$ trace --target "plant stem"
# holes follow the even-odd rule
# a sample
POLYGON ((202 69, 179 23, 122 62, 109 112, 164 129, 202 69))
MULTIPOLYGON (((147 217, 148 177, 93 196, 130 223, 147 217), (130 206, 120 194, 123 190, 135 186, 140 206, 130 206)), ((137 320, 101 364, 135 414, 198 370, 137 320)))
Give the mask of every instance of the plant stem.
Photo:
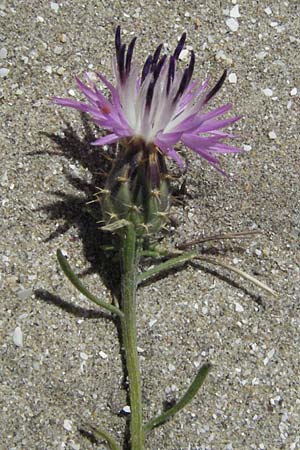
POLYGON ((131 415, 130 422, 131 450, 143 450, 144 442, 144 437, 142 419, 142 410, 141 387, 140 371, 138 358, 137 345, 136 314, 136 278, 138 259, 139 258, 137 240, 135 230, 133 224, 129 224, 122 233, 123 239, 121 250, 121 265, 122 279, 121 283, 122 303, 121 308, 124 315, 121 319, 123 341, 124 344, 129 385, 131 415))

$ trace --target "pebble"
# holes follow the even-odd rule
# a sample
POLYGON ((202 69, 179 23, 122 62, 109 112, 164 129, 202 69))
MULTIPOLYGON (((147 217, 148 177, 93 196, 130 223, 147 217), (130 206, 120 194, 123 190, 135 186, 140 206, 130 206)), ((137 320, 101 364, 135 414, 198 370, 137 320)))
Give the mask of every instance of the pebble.
POLYGON ((130 414, 131 413, 131 409, 129 405, 127 405, 123 407, 121 411, 122 412, 126 414, 130 414))
POLYGON ((235 84, 237 83, 237 77, 235 73, 230 73, 228 79, 230 83, 235 84))
POLYGON ((266 7, 264 10, 267 15, 272 15, 272 11, 270 7, 266 7))
POLYGON ((266 88, 261 91, 263 92, 265 96, 270 97, 274 94, 273 93, 272 89, 268 88, 266 88))
POLYGON ((66 69, 63 67, 59 67, 58 69, 57 67, 56 73, 60 76, 62 76, 65 72, 66 69))
POLYGON ((51 9, 57 13, 59 9, 59 4, 55 2, 50 2, 50 5, 51 9))
POLYGON ((107 359, 107 354, 105 352, 101 351, 100 350, 99 355, 102 359, 107 359))
POLYGON ((238 30, 239 26, 238 22, 235 18, 231 17, 230 18, 226 20, 226 24, 228 27, 232 32, 236 32, 238 30))
POLYGON ((268 133, 269 138, 273 140, 277 138, 277 136, 275 132, 275 130, 274 132, 273 130, 268 133))
POLYGON ((267 56, 267 52, 266 51, 262 51, 257 54, 256 55, 257 58, 259 59, 263 59, 267 56))
POLYGON ((67 42, 67 38, 66 34, 61 34, 60 37, 60 42, 65 43, 67 42))
POLYGON ((32 288, 28 288, 30 289, 22 289, 17 292, 17 297, 21 300, 26 300, 31 297, 31 296, 33 292, 32 288))
POLYGON ((22 347, 23 345, 23 334, 21 329, 18 325, 18 327, 16 327, 13 333, 13 340, 14 344, 18 347, 22 347))
POLYGON ((5 59, 7 56, 7 49, 3 47, 3 48, 0 49, 0 59, 5 59))
POLYGON ((235 311, 238 312, 242 312, 244 311, 244 307, 240 304, 239 303, 235 303, 235 311))
POLYGON ((179 58, 179 60, 183 61, 187 61, 189 58, 189 51, 187 49, 183 49, 180 53, 179 58))
POLYGON ((68 419, 65 419, 63 423, 63 425, 64 429, 68 431, 72 431, 72 421, 68 419))
POLYGON ((55 46, 54 51, 55 54, 60 55, 62 53, 63 49, 63 47, 59 46, 55 46))
POLYGON ((229 14, 231 18, 239 18, 240 16, 239 9, 239 5, 237 4, 231 9, 229 14))
POLYGON ((293 96, 297 95, 297 88, 295 87, 290 91, 290 95, 293 96))
POLYGON ((9 69, 5 68, 0 68, 0 78, 8 77, 7 76, 9 72, 9 69))
POLYGON ((44 68, 47 73, 52 74, 52 66, 50 65, 46 65, 48 66, 44 66, 46 67, 44 68))
POLYGON ((89 357, 86 353, 82 352, 80 352, 80 358, 85 361, 87 361, 89 357))

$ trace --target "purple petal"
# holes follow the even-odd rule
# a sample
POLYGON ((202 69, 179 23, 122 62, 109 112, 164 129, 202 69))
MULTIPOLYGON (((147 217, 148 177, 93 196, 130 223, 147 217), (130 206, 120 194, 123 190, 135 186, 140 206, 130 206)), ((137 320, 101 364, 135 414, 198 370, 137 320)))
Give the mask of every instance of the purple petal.
POLYGON ((113 143, 119 140, 120 138, 120 136, 114 133, 107 135, 98 139, 95 141, 91 143, 91 145, 100 146, 113 143))

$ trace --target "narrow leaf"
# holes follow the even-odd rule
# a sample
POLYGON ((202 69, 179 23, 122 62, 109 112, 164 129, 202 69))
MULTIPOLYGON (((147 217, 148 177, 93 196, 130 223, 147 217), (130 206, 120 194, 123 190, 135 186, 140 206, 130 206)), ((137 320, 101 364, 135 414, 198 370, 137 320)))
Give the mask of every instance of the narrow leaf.
POLYGON ((121 450, 117 442, 116 441, 109 433, 102 429, 97 428, 90 424, 84 424, 83 427, 87 429, 87 431, 91 432, 93 436, 99 440, 103 440, 103 438, 108 445, 109 450, 121 450))
POLYGON ((61 250, 57 249, 57 258, 61 268, 64 273, 69 280, 76 288, 81 293, 87 298, 99 306, 107 310, 112 313, 123 317, 123 313, 115 306, 101 300, 88 291, 86 287, 85 287, 71 268, 67 260, 63 255, 61 250))
POLYGON ((187 404, 191 402, 196 395, 200 388, 204 382, 207 375, 211 368, 211 363, 207 363, 202 365, 197 374, 194 380, 186 392, 181 398, 173 407, 162 413, 162 414, 148 422, 144 427, 144 432, 146 433, 150 431, 154 428, 162 424, 168 420, 187 405, 187 404))

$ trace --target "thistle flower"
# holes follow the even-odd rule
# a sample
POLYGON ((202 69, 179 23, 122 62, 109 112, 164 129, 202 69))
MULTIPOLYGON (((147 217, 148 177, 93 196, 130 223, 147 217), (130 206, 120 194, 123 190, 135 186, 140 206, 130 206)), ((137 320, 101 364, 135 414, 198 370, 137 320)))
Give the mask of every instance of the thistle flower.
POLYGON ((76 77, 78 88, 85 96, 89 103, 56 97, 52 99, 54 103, 89 113, 96 124, 111 133, 96 140, 92 145, 100 145, 111 144, 118 141, 129 142, 134 139, 145 144, 148 149, 160 152, 176 161, 180 167, 184 167, 184 163, 176 151, 174 147, 180 141, 185 145, 205 159, 215 168, 223 173, 219 166, 218 154, 241 152, 239 148, 222 143, 224 139, 235 137, 231 134, 219 130, 241 119, 239 116, 218 120, 218 118, 230 110, 232 105, 229 103, 207 112, 204 108, 220 89, 226 79, 226 70, 213 88, 207 91, 208 79, 201 84, 197 81, 192 81, 195 61, 195 55, 191 50, 189 65, 183 71, 177 68, 178 59, 186 39, 186 33, 182 34, 181 38, 172 56, 161 55, 162 44, 158 46, 153 55, 149 55, 145 62, 140 75, 137 64, 133 59, 133 52, 137 38, 133 38, 126 51, 126 44, 121 43, 120 26, 116 28, 115 41, 116 54, 113 60, 113 70, 116 82, 114 87, 102 74, 96 73, 97 77, 110 91, 111 97, 110 101, 100 92, 93 81, 85 73, 86 85, 76 77))

